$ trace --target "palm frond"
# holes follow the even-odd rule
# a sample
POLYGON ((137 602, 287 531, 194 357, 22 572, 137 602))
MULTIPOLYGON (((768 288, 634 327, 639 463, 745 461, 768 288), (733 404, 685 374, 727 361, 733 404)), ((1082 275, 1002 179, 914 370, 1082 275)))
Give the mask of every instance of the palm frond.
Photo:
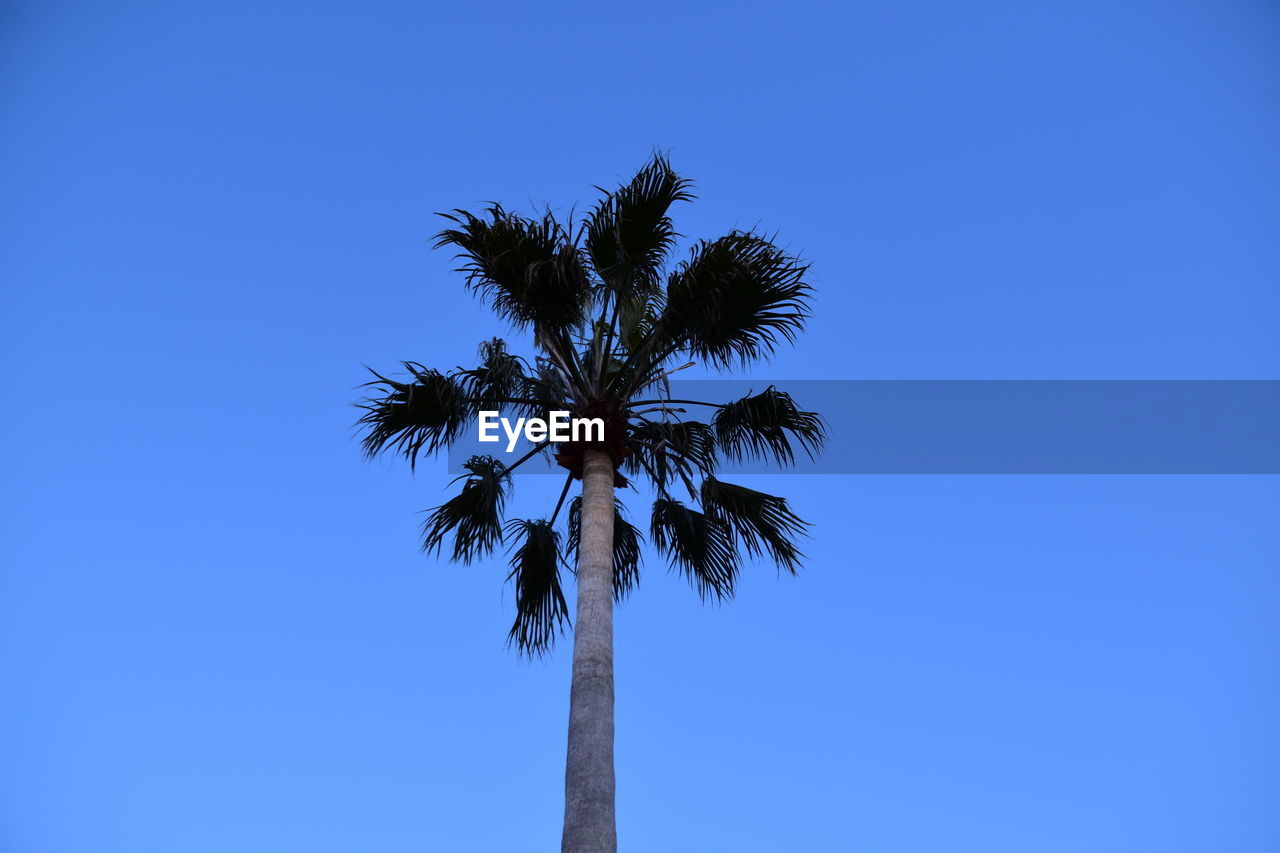
POLYGON ((587 217, 585 244, 594 268, 601 279, 623 299, 652 292, 658 286, 663 263, 678 237, 667 214, 672 204, 693 199, 690 182, 676 174, 664 156, 656 153, 629 183, 605 195, 587 217))
POLYGON ((496 337, 481 344, 478 351, 479 367, 463 370, 456 375, 467 395, 478 407, 484 405, 500 407, 503 400, 518 398, 522 395, 527 378, 524 361, 508 351, 505 341, 496 337))
POLYGON ((521 382, 518 396, 531 402, 519 408, 522 414, 527 417, 547 418, 550 410, 572 410, 571 393, 562 378, 545 359, 538 358, 536 374, 524 378, 521 382))
POLYGON ((734 548, 732 530, 725 521, 691 509, 674 500, 660 499, 653 503, 651 539, 657 549, 668 554, 671 565, 686 575, 704 600, 711 596, 721 600, 732 597, 738 572, 738 556, 734 548))
POLYGON ((436 249, 450 244, 460 249, 459 255, 466 263, 458 270, 466 275, 468 287, 485 297, 500 316, 518 326, 544 332, 560 332, 574 327, 582 321, 591 290, 588 277, 577 248, 570 242, 564 229, 549 212, 540 219, 524 218, 496 204, 486 209, 487 219, 463 210, 441 215, 459 225, 437 233, 436 249))
POLYGON ((366 411, 356 424, 366 430, 361 444, 367 457, 372 457, 388 449, 404 455, 414 468, 420 452, 430 455, 454 443, 474 414, 474 410, 466 401, 466 390, 460 382, 439 372, 413 362, 404 362, 404 366, 412 375, 412 382, 400 382, 386 378, 371 370, 377 379, 364 386, 377 389, 382 395, 367 398, 357 405, 366 411))
POLYGON ((702 484, 701 500, 705 514, 727 524, 751 555, 758 556, 768 551, 780 568, 794 574, 799 567, 801 555, 794 541, 795 536, 806 534, 808 525, 789 509, 786 499, 708 477, 702 484))
POLYGON ((793 464, 795 455, 793 440, 811 459, 821 449, 826 437, 825 423, 817 413, 799 410, 789 394, 771 386, 760 394, 747 396, 718 408, 712 420, 718 448, 726 457, 738 461, 748 458, 767 458, 782 464, 793 464))
POLYGON ((569 610, 560 581, 559 565, 560 535, 547 519, 513 519, 506 526, 507 535, 517 540, 510 562, 512 570, 507 579, 514 582, 516 594, 516 617, 508 636, 508 644, 514 644, 522 654, 539 655, 549 650, 568 619, 569 610))
POLYGON ((641 304, 631 303, 630 310, 624 311, 621 317, 619 338, 622 350, 628 354, 636 352, 658 324, 662 314, 664 303, 661 292, 653 294, 641 304))
POLYGON ((452 532, 453 538, 450 560, 467 564, 477 557, 489 554, 502 540, 502 516, 510 486, 510 476, 505 464, 490 456, 472 456, 463 466, 469 473, 455 479, 465 481, 459 494, 431 510, 422 526, 423 550, 437 554, 446 538, 452 532))
MULTIPOLYGON (((623 504, 615 498, 615 516, 613 530, 613 593, 615 601, 622 601, 634 588, 638 582, 643 534, 625 518, 623 504)), ((581 514, 581 496, 577 496, 570 502, 568 514, 568 532, 566 554, 576 558, 580 542, 581 514)))
POLYGON ((699 358, 722 367, 768 357, 783 339, 791 343, 804 327, 809 313, 811 287, 804 281, 809 265, 777 248, 771 241, 752 233, 735 231, 714 241, 702 241, 671 276, 667 286, 663 328, 672 345, 678 345, 699 358))
POLYGON ((715 470, 717 459, 714 433, 710 425, 695 421, 654 421, 645 419, 632 424, 628 440, 629 455, 623 461, 624 467, 632 474, 645 471, 661 491, 677 474, 689 477, 705 475, 715 470))

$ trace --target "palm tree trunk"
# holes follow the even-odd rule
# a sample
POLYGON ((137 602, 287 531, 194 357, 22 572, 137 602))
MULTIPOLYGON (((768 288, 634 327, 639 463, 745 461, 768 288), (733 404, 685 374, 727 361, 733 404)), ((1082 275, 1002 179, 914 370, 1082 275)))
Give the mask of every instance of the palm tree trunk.
POLYGON ((594 448, 584 449, 581 525, 567 756, 565 818, 562 840, 562 853, 612 853, 616 852, 614 749, 613 592, 614 465, 608 453, 594 448))

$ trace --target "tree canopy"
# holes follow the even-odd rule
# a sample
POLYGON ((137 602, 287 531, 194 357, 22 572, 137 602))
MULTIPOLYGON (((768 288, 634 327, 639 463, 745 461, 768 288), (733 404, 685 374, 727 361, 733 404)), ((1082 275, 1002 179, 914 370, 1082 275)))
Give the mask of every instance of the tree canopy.
MULTIPOLYGON (((699 363, 721 371, 741 370, 766 359, 804 330, 812 306, 808 264, 757 232, 739 231, 694 243, 682 260, 673 259, 679 238, 669 213, 674 205, 695 200, 690 182, 677 174, 663 155, 655 154, 631 181, 603 195, 581 220, 560 221, 549 211, 526 217, 495 203, 478 213, 452 210, 434 245, 456 250, 466 287, 515 331, 532 336, 533 360, 518 357, 498 336, 480 345, 475 367, 442 371, 407 361, 398 380, 374 372, 360 421, 366 455, 399 454, 415 467, 418 457, 436 455, 473 428, 479 411, 506 410, 543 418, 552 410, 605 420, 604 448, 614 463, 617 487, 645 480, 655 495, 646 532, 629 522, 622 502, 616 502, 613 554, 614 598, 620 601, 637 585, 645 539, 706 599, 732 598, 743 559, 766 558, 787 573, 797 572, 802 556, 797 544, 807 527, 783 498, 720 480, 716 474, 722 463, 762 458, 784 466, 821 450, 826 434, 824 421, 774 386, 726 403, 671 399, 670 375, 699 363)), ((456 495, 429 512, 422 527, 423 548, 466 564, 489 556, 501 545, 507 549, 517 611, 508 640, 526 655, 546 652, 569 620, 561 570, 572 571, 580 537, 580 498, 566 501, 574 481, 582 479, 582 444, 542 442, 514 463, 481 454, 466 461, 456 495), (551 454, 567 474, 559 500, 546 518, 505 518, 514 470, 535 454, 551 454)))

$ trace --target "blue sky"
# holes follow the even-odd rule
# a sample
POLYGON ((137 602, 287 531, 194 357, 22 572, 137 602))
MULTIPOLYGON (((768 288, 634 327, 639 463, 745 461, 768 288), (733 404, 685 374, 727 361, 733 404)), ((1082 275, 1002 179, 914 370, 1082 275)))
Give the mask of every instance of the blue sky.
MULTIPOLYGON (((363 364, 463 364, 495 327, 429 245, 437 211, 492 200, 564 208, 629 175, 656 146, 697 182, 701 200, 681 211, 678 227, 693 238, 756 225, 814 261, 819 303, 809 334, 757 374, 763 378, 1280 378, 1274 319, 1280 306, 1280 13, 1264 2, 559 4, 77 3, 10 4, 0 21, 2 360, 5 368, 0 618, 0 846, 16 853, 385 853, 554 850, 561 816, 568 654, 526 663, 502 648, 511 604, 501 565, 449 566, 416 551, 417 512, 443 497, 445 467, 362 462, 351 428, 363 364)), ((706 607, 654 557, 617 621, 619 828, 624 850, 918 853, 1264 853, 1280 846, 1280 638, 1276 478, 1238 476, 768 476, 749 484, 786 493, 814 526, 808 569, 794 581, 757 566, 731 606, 706 607)), ((526 477, 518 505, 538 506, 556 486, 526 477)))

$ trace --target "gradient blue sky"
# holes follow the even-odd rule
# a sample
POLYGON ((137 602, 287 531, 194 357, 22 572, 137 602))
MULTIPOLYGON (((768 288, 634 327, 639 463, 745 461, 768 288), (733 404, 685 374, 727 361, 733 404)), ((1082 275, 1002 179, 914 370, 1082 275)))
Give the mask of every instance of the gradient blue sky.
MULTIPOLYGON (((697 182, 702 201, 681 211, 680 230, 695 237, 757 224, 814 260, 820 290, 812 331, 759 375, 786 378, 1280 378, 1280 10, 1264 2, 544 4, 104 3, 9 3, 0 15, 3 422, 3 589, 0 593, 0 848, 15 853, 394 853, 551 850, 559 841, 568 654, 524 663, 502 648, 511 608, 500 565, 451 567, 416 551, 416 512, 442 498, 444 468, 362 462, 350 428, 361 365, 464 363, 494 327, 428 245, 437 210, 495 200, 565 206, 627 176, 656 145, 697 182)), ((781 581, 765 566, 748 572, 737 603, 707 608, 655 558, 617 621, 619 830, 626 851, 861 851, 876 853, 1267 853, 1280 849, 1279 484, 1269 477, 777 476, 750 483, 788 493, 816 526, 805 576, 781 581)), ((520 506, 535 507, 555 485, 523 481, 520 506)))

